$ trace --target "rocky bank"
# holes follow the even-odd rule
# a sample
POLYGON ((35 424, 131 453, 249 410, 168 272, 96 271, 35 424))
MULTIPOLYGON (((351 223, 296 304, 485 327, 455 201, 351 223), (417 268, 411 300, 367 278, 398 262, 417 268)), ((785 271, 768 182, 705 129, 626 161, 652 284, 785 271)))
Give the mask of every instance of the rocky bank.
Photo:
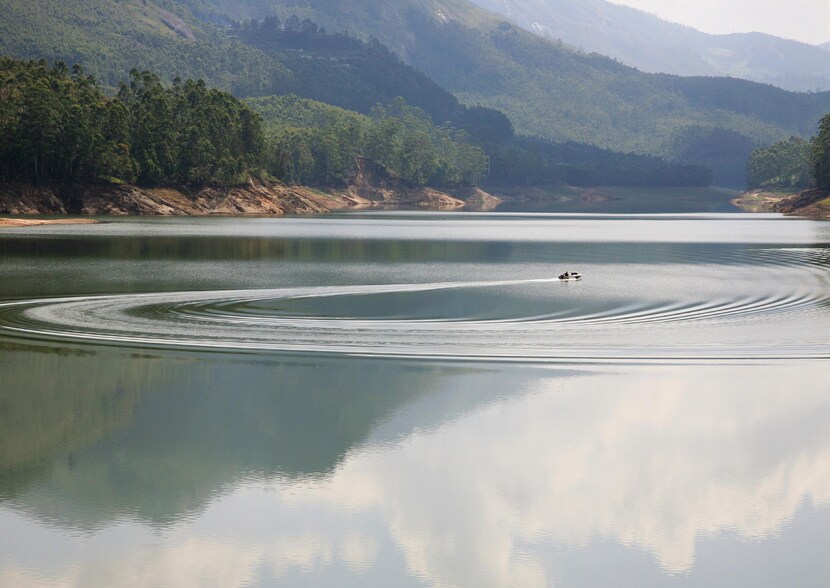
POLYGON ((769 192, 758 190, 747 192, 733 200, 733 204, 749 212, 778 212, 790 216, 801 216, 821 220, 830 220, 830 192, 814 189, 793 194, 769 192))
POLYGON ((287 186, 276 182, 266 183, 252 180, 246 185, 228 188, 205 187, 200 189, 144 188, 128 185, 100 185, 78 184, 70 186, 13 184, 0 185, 0 214, 19 215, 70 215, 93 216, 120 215, 273 215, 325 213, 340 209, 377 207, 452 210, 468 207, 476 209, 489 209, 498 204, 499 200, 476 188, 470 188, 458 191, 459 198, 449 193, 428 188, 408 189, 397 186, 372 185, 364 176, 347 188, 322 190, 299 186, 287 186))

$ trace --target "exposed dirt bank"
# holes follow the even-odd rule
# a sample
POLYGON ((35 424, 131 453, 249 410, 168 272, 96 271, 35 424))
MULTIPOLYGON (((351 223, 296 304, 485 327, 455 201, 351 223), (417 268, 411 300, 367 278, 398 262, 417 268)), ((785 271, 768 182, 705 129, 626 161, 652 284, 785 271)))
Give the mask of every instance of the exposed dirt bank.
POLYGON ((321 189, 251 181, 247 185, 229 188, 208 187, 196 190, 164 188, 149 189, 126 185, 37 186, 22 184, 0 185, 0 214, 23 215, 63 215, 68 214, 88 216, 123 215, 273 215, 325 213, 340 209, 373 207, 416 208, 436 210, 453 210, 462 208, 485 209, 494 207, 500 201, 476 188, 458 190, 459 197, 429 188, 414 189, 378 187, 364 181, 344 189, 321 189))
MULTIPOLYGON (((251 181, 248 185, 226 189, 206 188, 194 191, 177 190, 167 188, 145 189, 127 185, 104 185, 36 186, 21 184, 0 186, 0 213, 9 214, 137 215, 157 215, 268 214, 276 215, 292 213, 303 214, 330 211, 334 207, 323 204, 330 199, 324 195, 313 193, 309 190, 289 188, 278 184, 266 185, 251 181)), ((336 207, 348 206, 349 202, 336 200, 336 207)))
POLYGON ((58 224, 96 224, 98 221, 91 219, 80 219, 76 218, 70 219, 37 219, 15 218, 0 218, 0 227, 21 227, 47 225, 58 224))
POLYGON ((778 212, 791 216, 802 216, 819 220, 830 220, 830 193, 822 190, 807 190, 797 193, 783 193, 759 191, 751 191, 743 194, 733 201, 735 205, 750 212, 778 212))

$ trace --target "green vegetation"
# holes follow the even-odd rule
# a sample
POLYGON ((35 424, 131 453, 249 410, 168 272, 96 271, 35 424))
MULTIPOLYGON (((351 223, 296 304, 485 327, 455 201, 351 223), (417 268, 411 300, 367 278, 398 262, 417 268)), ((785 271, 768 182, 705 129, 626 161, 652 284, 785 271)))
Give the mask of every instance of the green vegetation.
POLYGON ((229 91, 239 96, 274 93, 292 75, 276 59, 266 56, 252 47, 229 38, 213 26, 196 18, 179 1, 123 0, 4 0, 0 5, 0 55, 26 59, 44 59, 72 64, 80 63, 99 80, 107 91, 114 91, 133 69, 159 72, 168 83, 175 78, 203 79, 209 84, 229 91))
POLYGON ((487 159, 483 150, 471 144, 466 133, 447 126, 436 127, 421 109, 407 105, 401 97, 386 106, 376 106, 368 116, 291 95, 287 96, 252 99, 248 102, 265 118, 272 147, 274 174, 293 183, 330 185, 343 183, 357 174, 359 160, 364 158, 383 168, 386 173, 410 185, 450 186, 476 184, 486 172, 487 159))
POLYGON ((353 127, 367 124, 365 120, 353 117, 336 124, 331 120, 336 112, 317 104, 312 117, 306 109, 300 120, 295 120, 299 113, 288 114, 286 106, 299 107, 299 101, 263 99, 250 102, 269 120, 293 127, 327 127, 323 130, 299 132, 293 129, 279 133, 279 142, 285 151, 283 175, 301 182, 315 181, 325 183, 348 175, 354 158, 329 157, 323 153, 339 144, 335 127, 339 127, 342 138, 337 150, 347 153, 349 143, 364 157, 371 151, 371 159, 411 182, 420 183, 425 176, 431 177, 428 183, 457 184, 459 173, 467 183, 481 176, 474 163, 478 157, 473 152, 452 147, 453 143, 464 145, 472 142, 491 156, 487 181, 518 184, 559 183, 606 185, 707 185, 712 176, 704 166, 671 165, 655 157, 622 154, 573 142, 558 144, 539 138, 515 137, 510 122, 500 111, 482 107, 466 107, 420 72, 406 65, 377 41, 362 42, 347 35, 326 33, 311 22, 293 16, 283 23, 276 17, 236 23, 233 33, 269 55, 276 56, 295 73, 290 86, 298 95, 317 99, 381 119, 373 108, 379 103, 391 105, 400 95, 436 121, 448 121, 440 127, 443 139, 433 133, 428 141, 403 136, 400 129, 414 129, 413 122, 420 118, 423 129, 430 126, 423 116, 408 117, 408 122, 396 132, 389 128, 382 132, 354 132, 353 127), (435 166, 436 157, 423 149, 430 142, 434 151, 448 155, 449 164, 438 164, 438 173, 425 171, 435 166), (419 150, 427 162, 414 178, 411 162, 419 150), (367 150, 359 144, 368 137, 371 149, 367 150), (278 106, 281 113, 275 118, 273 109, 278 106), (323 112, 328 113, 329 120, 320 120, 323 112), (450 125, 465 132, 450 131, 450 125), (407 149, 415 150, 410 155, 403 155, 407 149))
POLYGON ((296 183, 326 184, 341 183, 356 174, 359 159, 364 158, 383 167, 385 172, 413 185, 455 186, 460 184, 491 183, 528 185, 558 183, 578 185, 661 186, 704 186, 709 184, 712 175, 708 168, 667 163, 660 158, 618 153, 578 143, 557 144, 537 138, 517 137, 487 144, 487 152, 475 144, 467 133, 446 125, 435 127, 422 109, 409 106, 400 98, 385 106, 375 106, 368 116, 294 96, 249 99, 248 103, 263 116, 273 149, 272 169, 277 176, 296 183))
MULTIPOLYGON (((43 58, 81 64, 99 79, 105 92, 113 93, 131 69, 156 71, 164 81, 193 78, 243 97, 296 94, 369 115, 376 104, 389 104, 398 96, 422 110, 441 128, 445 123, 468 134, 471 142, 491 156, 494 181, 516 177, 549 181, 580 174, 575 168, 594 167, 600 152, 591 152, 591 161, 537 161, 535 138, 513 143, 513 130, 564 145, 589 144, 608 150, 651 155, 671 161, 715 168, 715 182, 734 185, 742 182, 745 159, 754 147, 794 135, 812 135, 819 116, 830 109, 830 94, 795 94, 741 80, 647 75, 598 55, 587 55, 540 38, 508 24, 462 0, 405 0, 379 8, 365 0, 179 0, 70 0, 59 2, 10 0, 0 4, 0 52, 20 58, 43 58), (700 155, 713 140, 725 136, 742 148, 731 157, 700 155), (500 170, 497 164, 519 158, 524 171, 500 170), (350 34, 325 32, 318 25, 350 34), (254 16, 266 20, 233 22, 254 16)), ((669 172, 623 156, 614 164, 650 167, 648 182, 669 172)), ((547 152, 567 150, 537 143, 547 152)), ((613 183, 613 172, 604 181, 613 183)))
MULTIPOLYGON (((266 54, 278 59, 290 69, 293 75, 285 84, 281 93, 290 93, 366 114, 377 104, 388 104, 398 97, 404 98, 407 103, 419 106, 437 122, 456 121, 467 114, 468 109, 460 104, 456 98, 421 72, 403 63, 395 54, 375 40, 364 42, 344 34, 329 34, 310 21, 300 21, 296 16, 283 23, 276 17, 270 16, 261 21, 253 20, 233 24, 231 34, 266 54)), ((508 129, 513 132, 506 118, 498 112, 508 129)))
POLYGON ((755 150, 750 157, 747 167, 750 187, 771 190, 791 191, 804 189, 813 186, 821 190, 830 190, 830 113, 821 118, 818 134, 808 141, 795 137, 755 150))
POLYGON ((555 143, 539 138, 518 136, 512 140, 499 145, 492 150, 491 173, 490 178, 492 182, 524 185, 555 184, 569 184, 579 186, 708 186, 713 178, 709 167, 668 162, 657 157, 615 152, 588 145, 573 142, 555 143))
POLYGON ((827 114, 820 122, 818 135, 813 139, 811 153, 811 166, 814 179, 817 187, 823 190, 830 190, 830 114, 827 114))
MULTIPOLYGON (((711 176, 705 168, 667 164, 659 158, 621 154, 574 143, 558 145, 547 141, 498 132, 499 113, 478 112, 485 124, 473 127, 482 138, 476 142, 470 134, 447 123, 436 127, 427 113, 399 97, 386 105, 377 105, 366 115, 290 95, 249 99, 247 104, 220 90, 206 88, 205 82, 175 80, 171 86, 164 85, 155 73, 132 71, 129 84, 121 84, 115 97, 106 97, 95 79, 76 66, 71 72, 61 62, 50 67, 45 61, 1 60, 0 68, 0 181, 48 182, 65 184, 82 181, 135 182, 147 186, 170 185, 236 185, 253 176, 273 176, 286 182, 313 185, 345 185, 359 174, 361 162, 368 161, 382 176, 407 185, 445 187, 476 184, 482 180, 528 184, 557 182, 581 185, 706 185, 711 176)), ((458 107, 462 119, 472 110, 458 107)))
POLYGON ((694 154, 707 142, 701 130, 713 137, 725 136, 742 151, 727 161, 718 155, 708 158, 718 164, 715 183, 744 185, 746 156, 757 146, 796 135, 806 137, 814 133, 819 117, 830 109, 830 93, 797 94, 766 85, 729 78, 691 78, 646 74, 599 55, 588 55, 535 36, 459 0, 404 0, 378 9, 366 1, 312 0, 197 0, 202 9, 209 5, 214 14, 277 15, 285 22, 295 15, 315 22, 331 31, 347 30, 363 39, 376 38, 403 57, 407 64, 421 70, 466 103, 495 108, 507 114, 518 132, 560 142, 574 141, 625 152, 644 153, 688 163, 710 164, 694 154))
POLYGON ((748 184, 751 189, 759 189, 784 191, 801 190, 809 187, 812 183, 811 158, 811 142, 796 136, 784 141, 777 142, 769 146, 754 150, 749 158, 747 166, 748 184))
POLYGON ((77 66, 71 72, 60 62, 51 67, 43 60, 24 62, 2 58, 0 62, 0 180, 69 183, 80 181, 136 181, 145 185, 198 184, 234 184, 257 172, 265 149, 261 120, 251 109, 228 93, 207 88, 202 81, 177 82, 173 87, 164 87, 155 74, 132 71, 130 85, 122 84, 116 99, 105 96, 94 79, 77 66))
POLYGON ((268 138, 261 117, 248 105, 225 92, 207 88, 203 81, 177 81, 166 87, 154 73, 132 71, 130 83, 121 85, 116 97, 106 97, 95 80, 76 66, 71 73, 61 62, 50 67, 45 61, 22 62, 3 58, 0 67, 0 181, 20 181, 65 183, 107 181, 136 182, 142 185, 235 185, 255 176, 271 174, 287 182, 326 185, 343 184, 356 175, 359 159, 366 158, 384 169, 385 173, 412 186, 475 184, 484 174, 488 160, 482 149, 471 144, 468 135, 449 126, 436 127, 421 109, 409 106, 400 98, 386 107, 376 106, 368 116, 292 96, 253 99, 250 103, 268 117, 268 138))
POLYGON ((375 104, 388 104, 398 96, 425 111, 439 127, 446 122, 465 132, 496 161, 500 157, 495 146, 510 143, 514 125, 517 132, 560 143, 588 143, 605 149, 656 156, 675 162, 715 167, 715 183, 736 185, 744 180, 745 159, 754 147, 790 137, 813 135, 819 117, 830 109, 830 93, 794 94, 769 86, 726 78, 689 78, 645 74, 599 55, 588 55, 535 36, 461 0, 403 0, 380 7, 366 0, 69 0, 62 2, 9 0, 0 4, 0 52, 8 55, 80 63, 111 93, 133 68, 158 72, 168 82, 177 77, 199 79, 241 97, 293 94, 330 103, 368 115, 375 104), (731 157, 703 153, 720 136, 741 148, 731 157), (232 24, 235 20, 270 17, 267 21, 232 24), (354 38, 331 31, 348 31, 354 38))
POLYGON ((672 159, 706 167, 712 170, 718 185, 742 188, 746 182, 746 160, 757 146, 757 142, 736 131, 717 127, 697 126, 688 126, 675 133, 671 146, 672 159))

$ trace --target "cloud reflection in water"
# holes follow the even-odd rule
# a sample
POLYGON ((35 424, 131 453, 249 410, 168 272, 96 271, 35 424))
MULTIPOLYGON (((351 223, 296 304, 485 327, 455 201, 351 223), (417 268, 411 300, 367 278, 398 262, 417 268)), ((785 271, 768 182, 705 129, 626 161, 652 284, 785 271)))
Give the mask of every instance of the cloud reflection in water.
POLYGON ((646 552, 663 574, 694 575, 699 545, 716 538, 739 542, 774 540, 804 508, 827 507, 830 496, 830 392, 799 364, 784 366, 692 366, 626 367, 618 373, 585 371, 580 377, 558 377, 550 371, 490 378, 493 386, 517 385, 518 390, 442 422, 440 398, 456 397, 487 385, 486 374, 440 379, 443 388, 392 415, 360 444, 351 448, 333 471, 318 477, 269 476, 240 482, 199 513, 160 531, 137 523, 117 524, 81 537, 51 536, 50 541, 74 544, 75 561, 47 554, 36 563, 23 564, 37 536, 51 533, 37 522, 3 508, 0 513, 19 532, 20 542, 2 546, 0 584, 47 585, 266 585, 277 577, 283 584, 384 583, 447 586, 550 586, 568 570, 571 555, 589 554, 599 542, 611 540, 629 551, 646 552), (393 437, 396 419, 408 422, 406 434, 393 437), (419 426, 403 413, 415 409, 424 422, 419 426), (110 557, 99 558, 102 541, 110 557))

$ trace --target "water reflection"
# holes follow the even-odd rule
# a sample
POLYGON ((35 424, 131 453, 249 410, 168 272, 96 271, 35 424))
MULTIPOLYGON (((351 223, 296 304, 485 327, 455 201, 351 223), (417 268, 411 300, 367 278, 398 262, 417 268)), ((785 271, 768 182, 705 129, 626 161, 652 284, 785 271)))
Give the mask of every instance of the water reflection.
MULTIPOLYGON (((43 469, 0 508, 0 518, 16 539, 4 531, 0 552, 0 583, 41 578, 65 585, 129 585, 139 570, 153 570, 140 585, 315 585, 438 585, 489 586, 610 585, 625 576, 638 586, 647 578, 689 585, 725 567, 708 546, 719 543, 735 553, 772 541, 785 557, 802 553, 804 535, 790 536, 787 530, 830 504, 830 392, 802 365, 626 367, 623 371, 514 369, 480 370, 343 359, 332 363, 219 362, 137 358, 127 363, 107 356, 108 372, 138 368, 147 387, 127 393, 129 408, 104 413, 75 409, 89 421, 102 420, 97 438, 73 444, 71 463, 55 448, 38 453, 43 469), (79 541, 83 548, 71 563, 58 555, 79 541), (583 558, 608 556, 605 565, 585 570, 583 558), (81 540, 61 529, 84 530, 81 540), (39 547, 45 536, 57 549, 39 547)), ((806 568, 789 570, 805 583, 830 569, 814 557, 806 568)), ((88 357, 39 355, 38 362, 96 362, 88 357)), ((38 412, 19 408, 17 416, 38 412)))
MULTIPOLYGON (((342 360, 321 367, 318 362, 221 360, 189 355, 160 357, 120 353, 53 353, 47 346, 37 351, 8 347, 0 357, 5 384, 2 393, 0 475, 9 487, 6 496, 26 495, 26 507, 49 521, 80 528, 96 528, 125 515, 163 525, 201 508, 223 489, 245 478, 282 477, 313 478, 333 469, 349 448, 364 440, 376 423, 394 410, 433 389, 433 379, 461 370, 342 360)), ((484 402, 488 395, 455 398, 450 403, 484 402)))
POLYGON ((614 218, 581 216, 368 214, 350 218, 263 220, 194 219, 0 231, 0 586, 608 586, 741 586, 822 585, 830 574, 830 397, 822 361, 791 358, 827 356, 829 224, 743 216, 614 218), (554 364, 462 361, 464 347, 474 343, 489 353, 531 346, 574 351, 554 364), (367 337, 376 356, 392 353, 392 342, 417 332, 404 342, 417 361, 350 356, 367 337), (292 336, 294 355, 267 347, 243 355, 252 333, 270 342, 292 336), (578 285, 543 281, 566 264, 590 276, 578 285), (182 345, 143 344, 151 334, 184 340, 182 345), (198 349, 188 339, 220 337, 224 345, 198 349), (689 360, 683 346, 712 352, 689 360), (315 334, 323 352, 311 355, 309 334, 315 334), (74 296, 74 301, 31 301, 53 295, 74 296), (295 298, 254 291, 294 289, 295 298), (130 338, 107 336, 127 329, 130 338))

